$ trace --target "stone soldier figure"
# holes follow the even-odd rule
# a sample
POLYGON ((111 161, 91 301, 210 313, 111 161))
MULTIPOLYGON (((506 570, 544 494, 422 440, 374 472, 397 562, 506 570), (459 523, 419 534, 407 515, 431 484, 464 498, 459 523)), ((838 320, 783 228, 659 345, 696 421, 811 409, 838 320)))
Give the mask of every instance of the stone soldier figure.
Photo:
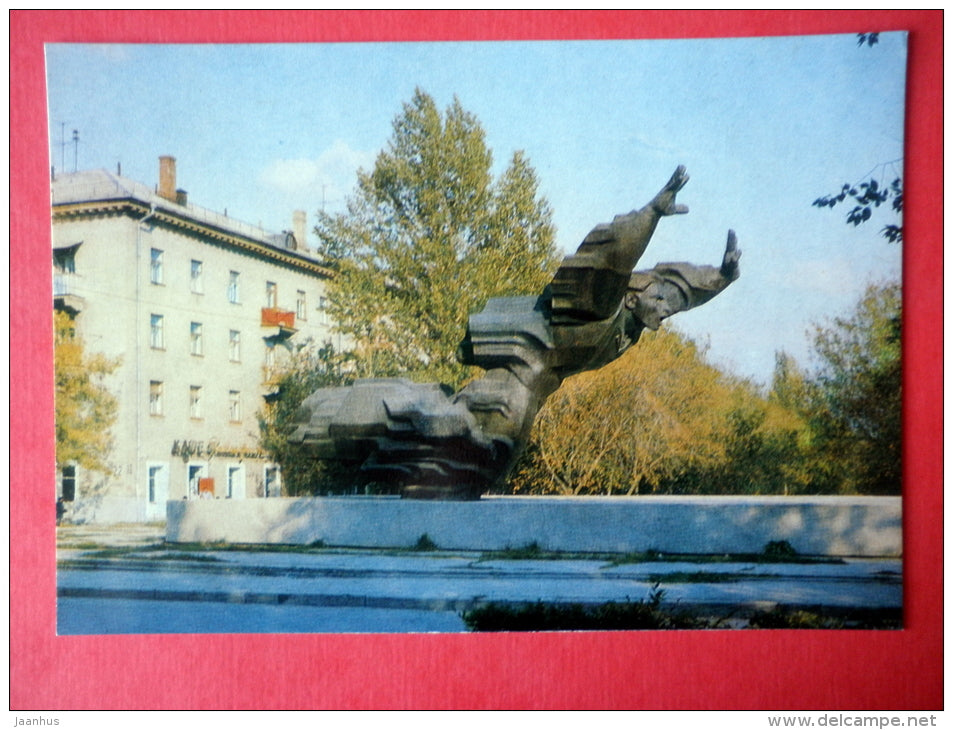
POLYGON ((688 212, 674 198, 689 178, 681 166, 648 205, 593 228, 573 255, 566 256, 552 281, 539 296, 492 298, 481 312, 472 315, 457 356, 462 363, 482 367, 486 372, 457 392, 438 384, 420 384, 397 378, 358 380, 353 386, 320 389, 303 401, 296 430, 289 438, 317 458, 351 461, 363 480, 397 483, 404 498, 477 499, 487 488, 504 479, 529 438, 534 419, 546 399, 569 375, 605 366, 637 342, 644 328, 657 329, 663 319, 708 301, 739 277, 735 232, 730 230, 721 266, 701 266, 684 263, 665 263, 646 271, 633 271, 661 218, 688 212))

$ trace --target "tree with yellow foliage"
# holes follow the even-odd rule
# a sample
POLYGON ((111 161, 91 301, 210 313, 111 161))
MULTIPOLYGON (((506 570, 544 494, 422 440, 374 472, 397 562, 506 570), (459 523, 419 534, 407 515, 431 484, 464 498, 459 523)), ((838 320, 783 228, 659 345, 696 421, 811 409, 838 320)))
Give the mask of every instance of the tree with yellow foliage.
POLYGON ((806 481, 798 470, 800 445, 806 424, 785 408, 764 398, 752 384, 724 373, 706 361, 704 350, 677 331, 665 330, 644 334, 638 345, 604 369, 569 378, 549 400, 537 420, 531 444, 509 486, 514 492, 531 494, 661 494, 796 493, 805 488, 806 481))
POLYGON ((109 470, 109 457, 113 442, 110 430, 116 419, 118 402, 102 381, 118 367, 119 361, 100 354, 86 354, 82 339, 76 334, 73 321, 65 312, 57 311, 54 315, 55 424, 56 438, 56 462, 59 467, 72 463, 90 471, 105 472, 109 470))
POLYGON ((819 367, 816 373, 803 369, 786 353, 778 353, 772 382, 766 392, 748 382, 725 373, 705 361, 704 350, 677 332, 664 329, 643 335, 639 345, 605 368, 569 378, 547 403, 536 422, 531 442, 507 488, 512 492, 530 494, 899 494, 901 485, 901 411, 900 284, 870 286, 852 313, 816 327, 812 337, 819 367))
POLYGON ((703 362, 694 343, 672 331, 645 332, 639 344, 607 367, 569 378, 549 400, 538 417, 531 446, 512 484, 521 493, 597 494, 638 494, 655 492, 662 481, 689 467, 711 466, 724 456, 724 444, 714 438, 715 413, 731 395, 725 376, 703 362))

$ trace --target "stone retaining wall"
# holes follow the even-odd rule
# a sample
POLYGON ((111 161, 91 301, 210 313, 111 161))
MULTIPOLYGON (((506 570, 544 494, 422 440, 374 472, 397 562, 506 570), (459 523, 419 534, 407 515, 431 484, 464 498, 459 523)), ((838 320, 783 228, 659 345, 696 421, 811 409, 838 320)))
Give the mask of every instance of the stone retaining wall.
POLYGON ((840 556, 896 557, 902 554, 900 497, 487 497, 475 502, 419 501, 385 497, 329 497, 264 499, 175 501, 168 504, 166 539, 171 542, 212 542, 308 545, 319 542, 329 546, 404 548, 414 546, 423 534, 441 549, 492 550, 523 547, 535 542, 543 550, 585 552, 630 552, 657 550, 662 552, 712 554, 761 552, 769 541, 785 540, 801 554, 840 556))

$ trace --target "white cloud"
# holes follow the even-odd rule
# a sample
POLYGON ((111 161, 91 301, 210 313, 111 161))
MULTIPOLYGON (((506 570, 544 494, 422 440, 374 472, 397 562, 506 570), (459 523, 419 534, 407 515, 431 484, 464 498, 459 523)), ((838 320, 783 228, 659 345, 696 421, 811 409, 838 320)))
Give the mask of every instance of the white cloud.
POLYGON ((325 203, 330 207, 335 207, 343 202, 344 198, 352 192, 356 183, 356 173, 359 168, 369 168, 374 162, 374 153, 355 150, 342 140, 337 140, 316 158, 278 159, 268 164, 260 174, 260 180, 263 185, 282 195, 296 199, 309 201, 313 206, 325 203))
POLYGON ((319 177, 318 161, 306 159, 282 159, 271 162, 264 170, 261 175, 261 182, 282 192, 287 193, 314 186, 319 177))

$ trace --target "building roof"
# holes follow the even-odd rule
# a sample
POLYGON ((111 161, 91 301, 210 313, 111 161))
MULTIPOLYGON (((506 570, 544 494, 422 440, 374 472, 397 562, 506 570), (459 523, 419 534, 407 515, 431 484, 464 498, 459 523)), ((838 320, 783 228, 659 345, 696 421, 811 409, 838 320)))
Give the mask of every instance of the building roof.
POLYGON ((161 196, 147 185, 102 169, 66 173, 57 173, 51 182, 51 202, 55 218, 107 209, 121 209, 125 203, 141 207, 144 213, 155 211, 156 218, 172 225, 179 225, 193 230, 202 229, 213 238, 234 243, 240 247, 282 259, 287 263, 295 263, 315 272, 330 276, 332 272, 320 265, 320 260, 311 252, 294 248, 288 244, 294 241, 293 234, 287 232, 275 233, 191 203, 173 201, 161 196))

